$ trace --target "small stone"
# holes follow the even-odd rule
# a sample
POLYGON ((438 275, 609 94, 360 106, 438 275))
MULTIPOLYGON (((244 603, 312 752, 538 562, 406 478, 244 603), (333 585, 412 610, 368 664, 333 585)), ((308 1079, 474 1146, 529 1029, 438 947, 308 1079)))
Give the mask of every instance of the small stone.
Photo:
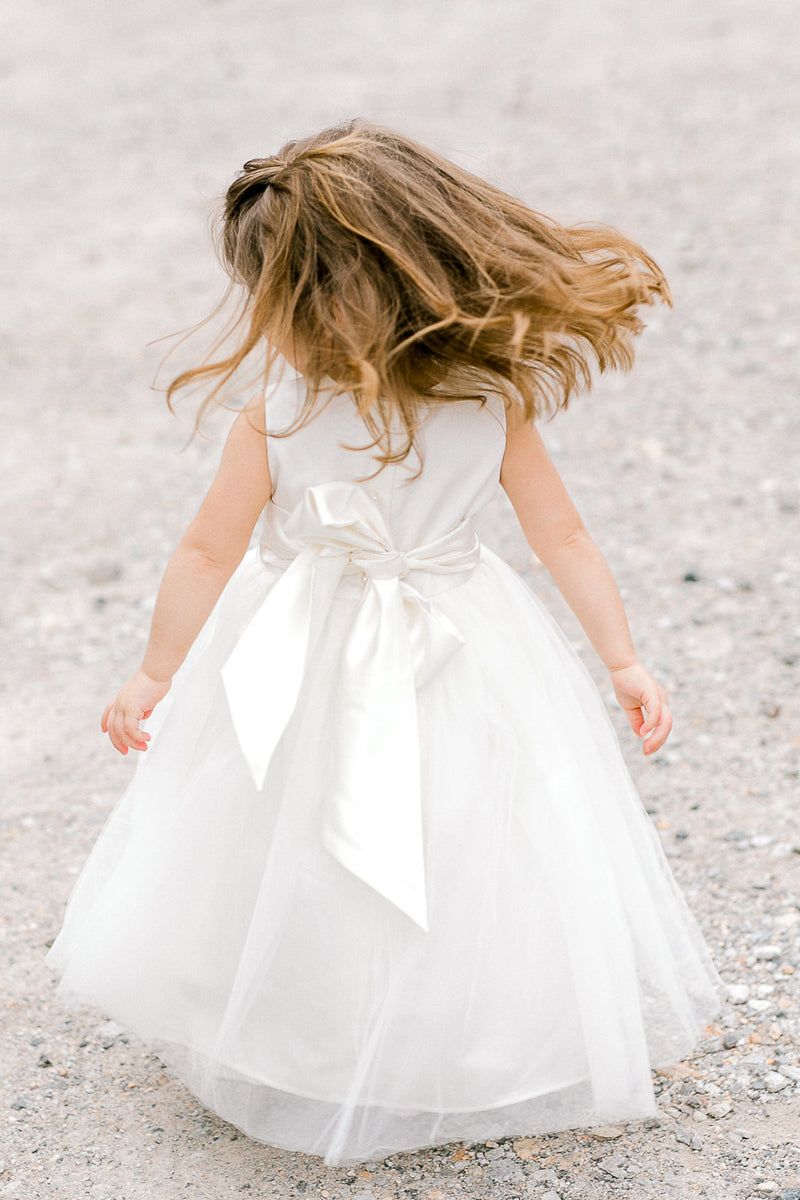
POLYGON ((763 999, 753 998, 748 1000, 748 1007, 755 1012, 765 1012, 771 1007, 772 1003, 769 999, 763 999))
POLYGON ((108 1049, 119 1040, 127 1042, 126 1030, 121 1025, 109 1020, 102 1023, 96 1027, 95 1034, 99 1041, 103 1049, 108 1049))
POLYGON ((546 1169, 540 1169, 532 1173, 529 1177, 529 1181, 536 1186, 540 1186, 558 1183, 558 1175, 551 1169, 546 1169))
POLYGON ((720 1120, 730 1114, 733 1110, 733 1105, 730 1100, 722 1100, 708 1106, 707 1112, 710 1117, 716 1120, 720 1120))
POLYGON ((524 1137, 513 1142, 513 1148, 518 1157, 523 1160, 527 1160, 535 1156, 539 1151, 541 1147, 541 1143, 540 1139, 532 1137, 524 1137))
POLYGON ((778 958, 780 954, 780 949, 777 945, 763 944, 755 947, 753 952, 757 960, 766 961, 771 961, 778 958))
POLYGON ((561 1200, 560 1194, 551 1189, 550 1189, 543 1193, 539 1193, 539 1200, 561 1200))
POLYGON ((773 1093, 777 1093, 790 1084, 790 1080, 786 1076, 778 1072, 770 1071, 764 1077, 764 1084, 768 1092, 773 1093))
POLYGON ((597 1165, 604 1173, 617 1180, 626 1180, 627 1174, 624 1168, 615 1165, 605 1160, 601 1160, 597 1165))
POLYGON ((727 1049, 734 1048, 738 1043, 740 1039, 740 1034, 733 1030, 728 1030, 723 1037, 723 1046, 727 1049))
POLYGON ((779 1185, 773 1181, 765 1181, 756 1185, 755 1191, 760 1194, 773 1194, 779 1191, 779 1185))
POLYGON ((40 1067, 48 1067, 52 1066, 52 1062, 48 1055, 44 1052, 40 1054, 36 1064, 40 1067))
POLYGON ((750 989, 748 985, 744 984, 733 984, 728 986, 727 995, 727 999, 729 1003, 734 1005, 743 1004, 747 1002, 750 996, 750 989))
POLYGON ((17 1111, 25 1109, 29 1107, 29 1102, 24 1096, 17 1096, 11 1104, 10 1106, 12 1110, 17 1110, 17 1111))
POLYGON ((594 1128, 590 1130, 592 1136, 600 1140, 612 1140, 623 1136, 625 1132, 624 1127, 612 1125, 610 1126, 603 1126, 594 1128))
POLYGON ((675 1131, 675 1138, 680 1143, 685 1144, 695 1151, 700 1151, 703 1147, 703 1142, 697 1133, 681 1127, 678 1127, 675 1131))
POLYGON ((483 1171, 483 1181, 495 1183, 518 1183, 524 1179, 523 1169, 517 1162, 507 1160, 497 1160, 487 1163, 483 1171))
POLYGON ((670 1066, 655 1069, 655 1075, 674 1080, 685 1079, 692 1075, 693 1071, 691 1067, 684 1063, 679 1062, 670 1066))
POLYGON ((793 1081, 800 1082, 800 1067, 785 1065, 781 1065, 781 1073, 793 1081))

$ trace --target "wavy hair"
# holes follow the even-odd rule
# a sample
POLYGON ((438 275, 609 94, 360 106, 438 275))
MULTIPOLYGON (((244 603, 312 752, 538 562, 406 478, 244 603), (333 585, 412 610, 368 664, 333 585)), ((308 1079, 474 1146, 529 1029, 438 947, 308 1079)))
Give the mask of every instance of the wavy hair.
POLYGON ((576 388, 591 386, 592 369, 630 368, 634 358, 633 338, 644 328, 636 309, 657 299, 671 303, 668 285, 659 267, 641 247, 608 225, 562 226, 405 136, 359 120, 285 145, 275 157, 250 160, 227 190, 219 232, 219 251, 231 281, 228 291, 240 291, 240 306, 233 325, 234 348, 221 354, 222 338, 203 364, 182 372, 168 385, 168 401, 188 383, 214 381, 197 418, 216 399, 248 356, 266 347, 265 374, 283 350, 294 359, 306 380, 308 396, 293 429, 307 420, 321 395, 331 389, 352 396, 383 463, 402 461, 411 451, 422 405, 498 392, 530 420, 566 407, 576 388), (390 427, 399 420, 406 435, 402 447, 393 447, 390 427))

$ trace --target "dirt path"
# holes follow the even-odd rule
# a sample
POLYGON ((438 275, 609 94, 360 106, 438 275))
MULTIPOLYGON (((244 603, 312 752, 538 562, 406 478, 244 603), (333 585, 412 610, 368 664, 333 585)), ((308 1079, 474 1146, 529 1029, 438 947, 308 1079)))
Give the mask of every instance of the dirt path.
MULTIPOLYGON (((231 1196, 341 1198, 561 1197, 800 1197, 800 790, 797 356, 800 339, 797 214, 800 209, 798 18, 795 0, 644 4, 631 0, 363 2, 144 0, 136 6, 43 0, 4 11, 4 106, 8 169, 1 184, 9 232, 9 287, 5 293, 2 545, 4 569, 2 822, 0 1196, 114 1199, 231 1196), (697 1055, 662 1086, 660 1121, 649 1126, 408 1155, 352 1173, 252 1143, 206 1111, 149 1056, 92 1013, 64 1014, 42 961, 73 879, 131 771, 94 732, 105 699, 137 659, 161 568, 212 472, 218 448, 200 442, 178 455, 186 434, 147 388, 160 351, 147 343, 202 316, 220 292, 205 225, 210 203, 244 159, 275 149, 283 138, 356 113, 401 126, 523 194, 534 206, 568 220, 605 219, 629 231, 660 259, 674 285, 676 312, 654 315, 633 377, 608 381, 545 432, 570 488, 626 592, 641 655, 671 686, 678 726, 667 752, 645 764, 628 737, 625 755, 735 1000, 697 1055)), ((526 552, 507 510, 499 501, 485 533, 546 599, 579 645, 579 632, 526 552)))

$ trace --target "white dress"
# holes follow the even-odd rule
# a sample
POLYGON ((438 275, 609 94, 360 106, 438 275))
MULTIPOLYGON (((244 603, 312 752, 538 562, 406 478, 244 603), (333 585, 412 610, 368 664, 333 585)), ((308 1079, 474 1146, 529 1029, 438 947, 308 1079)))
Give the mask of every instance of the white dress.
MULTIPOLYGON (((423 472, 414 458, 365 479, 376 467, 353 402, 341 396, 294 434, 267 442, 275 494, 263 514, 258 541, 237 570, 148 727, 154 738, 128 789, 108 818, 69 899, 62 928, 48 954, 64 1005, 95 1005, 143 1040, 209 1108, 263 1143, 323 1156, 328 1164, 380 1158, 401 1150, 642 1118, 656 1112, 650 1067, 672 1064, 690 1051, 720 1007, 722 984, 629 776, 601 698, 565 637, 516 573, 477 541, 471 521, 496 493, 506 435, 500 399, 432 404, 420 432, 423 472)), ((284 429, 302 398, 303 380, 291 371, 267 391, 268 429, 284 429)))

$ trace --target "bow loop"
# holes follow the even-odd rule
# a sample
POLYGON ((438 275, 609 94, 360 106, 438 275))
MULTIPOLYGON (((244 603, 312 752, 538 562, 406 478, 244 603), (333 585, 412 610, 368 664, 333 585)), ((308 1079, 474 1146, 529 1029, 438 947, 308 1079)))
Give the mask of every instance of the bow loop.
POLYGON ((328 788, 321 835, 323 843, 341 864, 427 929, 416 694, 465 642, 455 626, 411 584, 409 577, 416 572, 468 574, 480 559, 480 543, 468 520, 430 543, 403 551, 394 546, 380 507, 357 484, 336 482, 308 488, 296 508, 268 529, 265 547, 269 561, 285 561, 286 567, 235 646, 221 671, 234 726, 256 786, 262 788, 273 753, 294 711, 302 687, 306 661, 344 577, 360 574, 362 583, 343 651, 339 712, 338 762, 328 788))

